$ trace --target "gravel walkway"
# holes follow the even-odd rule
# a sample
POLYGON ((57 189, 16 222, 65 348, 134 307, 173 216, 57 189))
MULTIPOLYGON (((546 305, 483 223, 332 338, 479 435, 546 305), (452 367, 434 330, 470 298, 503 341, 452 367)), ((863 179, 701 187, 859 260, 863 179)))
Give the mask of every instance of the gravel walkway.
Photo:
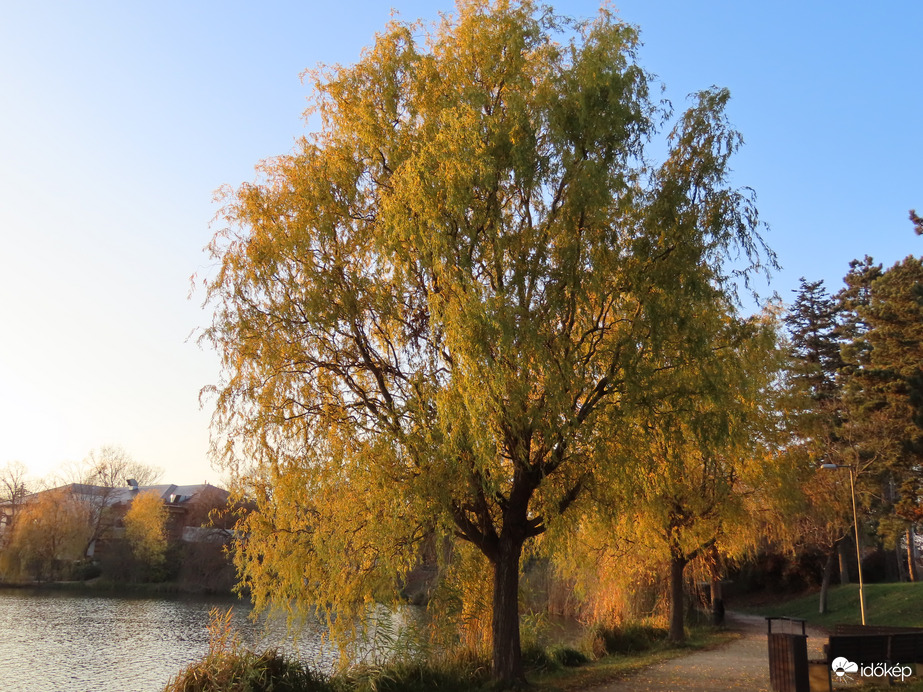
MULTIPOLYGON (((696 652, 689 655, 655 664, 622 679, 586 692, 719 692, 745 690, 752 692, 769 692, 768 646, 766 621, 763 617, 729 613, 726 617, 728 628, 742 633, 740 638, 714 649, 696 652)), ((826 634, 808 627, 808 660, 821 658, 826 634)))

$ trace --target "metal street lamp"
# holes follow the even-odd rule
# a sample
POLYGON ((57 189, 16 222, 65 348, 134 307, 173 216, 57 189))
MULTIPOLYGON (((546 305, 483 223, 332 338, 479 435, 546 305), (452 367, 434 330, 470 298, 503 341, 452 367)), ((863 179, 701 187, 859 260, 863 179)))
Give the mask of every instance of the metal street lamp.
POLYGON ((830 469, 835 470, 844 468, 849 470, 855 537, 858 569, 861 621, 863 626, 866 624, 864 590, 863 585, 863 578, 861 562, 861 555, 859 541, 859 535, 856 506, 855 485, 854 483, 855 465, 840 465, 832 463, 826 463, 821 465, 821 469, 830 469))

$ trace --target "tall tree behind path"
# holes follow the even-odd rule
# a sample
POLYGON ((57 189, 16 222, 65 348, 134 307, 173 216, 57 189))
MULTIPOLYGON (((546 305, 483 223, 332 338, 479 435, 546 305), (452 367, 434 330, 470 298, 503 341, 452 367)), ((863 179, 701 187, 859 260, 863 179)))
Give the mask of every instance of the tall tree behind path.
POLYGON ((923 456, 923 420, 922 411, 923 391, 923 260, 911 255, 884 271, 869 258, 852 264, 841 299, 851 316, 852 340, 845 351, 851 374, 846 387, 849 421, 856 442, 854 451, 856 462, 865 472, 860 495, 876 520, 878 532, 889 547, 895 547, 902 535, 907 535, 910 573, 914 577, 913 525, 923 519, 923 474, 920 469, 923 456))
POLYGON ((242 531, 237 565, 258 606, 327 607, 336 635, 374 594, 379 599, 414 562, 421 537, 435 532, 469 541, 489 561, 493 573, 492 620, 493 675, 504 684, 522 679, 517 596, 522 548, 565 512, 608 464, 607 437, 649 382, 674 357, 690 363, 708 350, 709 338, 695 318, 701 309, 734 290, 726 258, 742 255, 746 273, 766 258, 751 193, 727 187, 728 160, 741 141, 724 119, 727 91, 703 91, 671 132, 669 158, 657 168, 647 164, 642 149, 666 115, 649 99, 650 76, 635 64, 636 32, 603 10, 594 21, 576 26, 529 3, 459 2, 457 14, 430 28, 392 21, 355 66, 323 68, 312 74, 323 130, 301 142, 296 152, 263 163, 261 180, 225 194, 225 227, 210 246, 219 267, 206 286, 215 317, 204 336, 222 355, 225 378, 214 388, 216 449, 259 505, 242 531))

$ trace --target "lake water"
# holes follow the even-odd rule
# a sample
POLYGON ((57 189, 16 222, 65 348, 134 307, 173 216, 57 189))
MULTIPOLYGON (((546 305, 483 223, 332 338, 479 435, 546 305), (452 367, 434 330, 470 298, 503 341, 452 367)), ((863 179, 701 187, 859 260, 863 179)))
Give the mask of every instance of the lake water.
MULTIPOLYGON (((249 621, 249 604, 233 599, 208 599, 134 598, 99 596, 86 597, 62 592, 0 590, 0 689, 18 692, 157 692, 188 663, 202 657, 208 650, 208 625, 210 609, 234 607, 234 625, 247 643, 260 649, 281 644, 285 638, 284 624, 269 627, 249 621)), ((322 629, 307 627, 298 639, 299 656, 314 667, 328 670, 335 660, 335 652, 322 644, 322 629)))

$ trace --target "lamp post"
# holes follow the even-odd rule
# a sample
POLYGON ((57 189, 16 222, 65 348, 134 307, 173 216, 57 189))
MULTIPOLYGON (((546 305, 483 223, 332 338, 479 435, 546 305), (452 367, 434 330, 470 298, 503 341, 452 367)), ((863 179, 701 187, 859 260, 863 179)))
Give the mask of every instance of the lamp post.
POLYGON ((821 464, 821 468, 835 470, 844 468, 849 470, 852 505, 858 569, 861 622, 864 627, 866 623, 863 581, 857 515, 854 478, 855 470, 855 465, 842 465, 831 463, 821 464))

